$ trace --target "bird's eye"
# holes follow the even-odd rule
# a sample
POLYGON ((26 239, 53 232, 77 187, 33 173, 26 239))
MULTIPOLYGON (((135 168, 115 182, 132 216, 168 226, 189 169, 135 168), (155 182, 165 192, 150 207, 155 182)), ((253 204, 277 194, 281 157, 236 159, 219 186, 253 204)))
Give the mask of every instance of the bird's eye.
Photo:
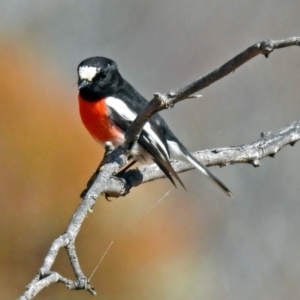
POLYGON ((98 77, 99 77, 100 80, 104 80, 107 76, 107 73, 105 72, 101 72, 98 77))
POLYGON ((111 67, 109 63, 106 68, 101 69, 100 73, 98 73, 97 78, 101 80, 105 80, 111 69, 111 67))
POLYGON ((97 77, 101 80, 104 80, 107 76, 109 70, 103 70, 103 71, 99 73, 97 77))

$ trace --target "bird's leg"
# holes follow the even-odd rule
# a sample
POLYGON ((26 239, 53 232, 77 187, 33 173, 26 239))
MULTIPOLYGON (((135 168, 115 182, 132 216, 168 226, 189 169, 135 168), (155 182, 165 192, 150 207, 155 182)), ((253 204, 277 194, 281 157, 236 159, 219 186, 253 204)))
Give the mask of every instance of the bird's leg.
POLYGON ((131 167, 138 161, 135 160, 133 160, 129 163, 121 170, 115 175, 119 176, 122 175, 131 167))

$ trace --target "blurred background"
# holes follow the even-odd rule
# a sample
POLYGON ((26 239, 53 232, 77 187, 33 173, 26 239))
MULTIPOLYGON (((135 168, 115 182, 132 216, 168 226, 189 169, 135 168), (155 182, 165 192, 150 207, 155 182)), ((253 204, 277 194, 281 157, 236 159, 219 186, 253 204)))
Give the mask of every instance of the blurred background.
MULTIPOLYGON (((0 287, 2 299, 15 299, 20 296, 39 268, 54 238, 63 233, 74 211, 80 203, 79 194, 102 157, 102 150, 87 133, 80 121, 77 104, 76 69, 80 61, 94 55, 106 56, 116 61, 123 76, 130 82, 148 99, 157 91, 163 93, 188 83, 214 69, 246 48, 264 38, 277 39, 300 35, 299 0, 283 1, 151 0, 117 0, 62 1, 55 0, 9 1, 0 2, 0 198, 1 203, 0 234, 0 287)), ((126 197, 108 202, 101 196, 94 210, 86 220, 76 242, 79 256, 84 272, 89 276, 113 240, 112 245, 91 280, 99 299, 231 299, 300 299, 300 238, 299 157, 300 145, 284 147, 274 158, 265 158, 258 169, 248 165, 210 168, 235 194, 231 200, 198 172, 194 171, 180 175, 188 190, 174 189, 167 180, 162 180, 133 189, 126 197)), ((299 90, 300 50, 296 47, 274 51, 267 60, 262 56, 257 57, 221 81, 202 91, 203 98, 184 102, 162 114, 176 134, 191 151, 195 150, 248 143, 257 140, 262 132, 278 128, 300 118, 299 90)), ((67 290, 62 284, 56 284, 40 293, 35 299, 92 299, 87 292, 67 290)), ((68 259, 63 248, 53 269, 73 278, 68 259)))

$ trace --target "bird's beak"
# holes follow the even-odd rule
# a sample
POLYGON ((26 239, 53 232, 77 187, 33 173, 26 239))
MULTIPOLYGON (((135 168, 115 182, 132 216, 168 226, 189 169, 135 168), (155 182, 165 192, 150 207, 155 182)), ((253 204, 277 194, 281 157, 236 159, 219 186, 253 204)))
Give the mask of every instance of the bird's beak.
POLYGON ((85 79, 81 79, 83 80, 79 80, 78 83, 78 89, 80 90, 85 87, 89 84, 89 81, 85 79))

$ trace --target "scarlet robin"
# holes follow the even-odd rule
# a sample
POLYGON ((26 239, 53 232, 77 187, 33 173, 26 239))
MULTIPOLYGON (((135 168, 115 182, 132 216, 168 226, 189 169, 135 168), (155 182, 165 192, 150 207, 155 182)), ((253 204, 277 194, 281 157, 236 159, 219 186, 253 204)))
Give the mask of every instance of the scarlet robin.
MULTIPOLYGON (((131 123, 142 110, 144 109, 148 102, 144 97, 137 92, 135 88, 124 79, 119 72, 116 64, 113 60, 103 57, 91 57, 81 62, 78 67, 79 108, 82 121, 86 128, 95 140, 101 144, 110 141, 115 146, 120 145, 124 139, 124 134, 131 123)), ((182 182, 170 163, 170 159, 190 162, 196 168, 208 177, 229 196, 233 196, 230 190, 211 172, 191 154, 172 132, 162 117, 157 112, 145 125, 141 132, 137 142, 133 147, 131 151, 131 155, 134 160, 143 162, 150 158, 154 161, 175 186, 174 178, 184 186, 182 182)))

